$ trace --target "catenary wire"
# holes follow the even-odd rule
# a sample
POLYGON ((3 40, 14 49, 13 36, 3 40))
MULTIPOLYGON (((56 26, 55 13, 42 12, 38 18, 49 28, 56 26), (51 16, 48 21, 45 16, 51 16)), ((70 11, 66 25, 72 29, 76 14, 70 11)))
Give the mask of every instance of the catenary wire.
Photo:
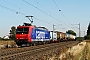
MULTIPOLYGON (((65 16, 62 12, 61 10, 61 13, 65 19, 66 19, 69 24, 71 24, 71 23, 65 16)), ((53 0, 55 4, 59 11, 59 8, 56 2, 54 1, 56 0, 53 0)), ((73 26, 73 27, 78 28, 78 27, 73 26)))
POLYGON ((51 15, 47 13, 39 8, 33 5, 25 0, 21 0, 28 4, 42 12, 56 20, 60 21, 61 22, 63 21, 61 21, 57 19, 51 15))
MULTIPOLYGON (((34 19, 40 20, 42 19, 40 19, 36 18, 34 19)), ((26 14, 19 12, 24 15, 26 14)), ((14 9, 9 9, 9 10, 13 10, 14 9)), ((51 23, 45 22, 49 24, 51 23)), ((14 6, 15 6, 15 5, 14 4, 14 6)), ((16 7, 17 7, 17 6, 16 5, 16 7)), ((19 8, 19 7, 18 6, 18 8, 19 8)), ((20 7, 20 9, 21 9, 21 8, 20 7)), ((16 10, 14 10, 14 11, 15 11, 16 10)), ((44 20, 42 20, 42 21, 43 21, 44 20)))
MULTIPOLYGON (((2 5, 0 5, 1 7, 14 12, 18 12, 15 10, 2 5)), ((20 14, 25 16, 27 14, 25 14, 21 12, 19 12, 20 14)))
MULTIPOLYGON (((27 12, 26 10, 19 7, 5 0, 2 0, 13 6, 22 10, 31 14, 28 10, 27 12)), ((35 17, 34 18, 43 22, 46 22, 48 24, 52 24, 50 23, 54 24, 52 22, 48 23, 50 22, 44 21, 41 19, 37 18, 36 14, 35 16, 34 14, 35 17)))
MULTIPOLYGON (((0 7, 1 7, 8 10, 16 13, 17 11, 13 9, 9 8, 5 6, 0 5, 0 7)), ((44 22, 48 24, 52 24, 46 21, 44 21, 38 18, 34 17, 36 19, 40 21, 44 22)), ((21 12, 19 12, 20 14, 25 16, 27 14, 25 14, 21 12)))
MULTIPOLYGON (((25 0, 21 0, 33 7, 46 14, 47 15, 60 22, 63 23, 63 22, 57 19, 51 15, 50 15, 37 7, 33 5, 25 0)), ((67 26, 66 24, 65 26, 67 26)))

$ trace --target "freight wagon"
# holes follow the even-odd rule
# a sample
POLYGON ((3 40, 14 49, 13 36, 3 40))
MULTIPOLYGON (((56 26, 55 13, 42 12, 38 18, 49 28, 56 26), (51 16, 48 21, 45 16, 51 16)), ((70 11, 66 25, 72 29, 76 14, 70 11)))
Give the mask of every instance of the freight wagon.
POLYGON ((56 41, 60 42, 61 41, 71 40, 75 40, 76 36, 75 36, 71 34, 61 32, 57 31, 52 32, 54 31, 50 31, 50 33, 51 39, 50 37, 51 41, 57 42, 56 41))
POLYGON ((58 42, 66 40, 66 33, 61 32, 57 31, 52 32, 54 31, 50 31, 50 33, 51 39, 50 37, 51 41, 55 42, 58 41, 58 42))
POLYGON ((71 34, 66 33, 66 37, 67 35, 66 39, 69 40, 76 40, 76 36, 75 36, 71 34))
POLYGON ((57 40, 57 32, 53 31, 55 32, 51 31, 50 32, 50 41, 52 42, 56 42, 57 40))
POLYGON ((57 38, 59 41, 63 41, 66 40, 66 34, 62 32, 58 32, 57 30, 57 38))

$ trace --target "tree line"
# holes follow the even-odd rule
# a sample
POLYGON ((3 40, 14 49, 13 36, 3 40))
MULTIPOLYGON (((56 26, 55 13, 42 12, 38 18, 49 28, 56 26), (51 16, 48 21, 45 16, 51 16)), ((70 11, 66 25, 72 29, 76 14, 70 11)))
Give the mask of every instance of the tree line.
POLYGON ((90 23, 89 23, 86 36, 84 36, 84 38, 90 40, 90 23))

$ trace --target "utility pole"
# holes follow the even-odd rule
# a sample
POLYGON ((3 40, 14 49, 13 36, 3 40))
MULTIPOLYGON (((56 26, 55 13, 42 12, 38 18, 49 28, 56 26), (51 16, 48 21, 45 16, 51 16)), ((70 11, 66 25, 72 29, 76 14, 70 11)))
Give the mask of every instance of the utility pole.
POLYGON ((79 31, 79 38, 81 33, 80 32, 80 23, 78 24, 70 24, 73 25, 79 25, 79 29, 78 27, 79 31))
POLYGON ((54 27, 55 25, 53 23, 53 29, 52 36, 52 40, 54 40, 54 35, 53 37, 54 33, 54 27))
POLYGON ((85 35, 85 30, 84 32, 84 37, 85 35))
POLYGON ((53 33, 55 29, 54 28, 55 25, 53 23, 53 33))
POLYGON ((78 24, 79 26, 79 38, 80 36, 80 23, 78 24))

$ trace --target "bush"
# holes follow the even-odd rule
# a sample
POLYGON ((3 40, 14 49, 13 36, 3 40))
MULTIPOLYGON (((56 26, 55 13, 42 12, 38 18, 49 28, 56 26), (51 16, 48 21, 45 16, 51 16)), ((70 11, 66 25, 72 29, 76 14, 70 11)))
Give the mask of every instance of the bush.
POLYGON ((14 39, 6 39, 0 38, 0 41, 10 41, 14 39))
POLYGON ((0 40, 4 39, 0 37, 0 40))
POLYGON ((87 34, 87 39, 89 39, 90 41, 90 33, 88 36, 87 34))
POLYGON ((15 34, 14 34, 9 37, 11 40, 15 40, 15 34))
POLYGON ((84 37, 77 37, 76 39, 77 41, 81 41, 84 40, 84 37))

